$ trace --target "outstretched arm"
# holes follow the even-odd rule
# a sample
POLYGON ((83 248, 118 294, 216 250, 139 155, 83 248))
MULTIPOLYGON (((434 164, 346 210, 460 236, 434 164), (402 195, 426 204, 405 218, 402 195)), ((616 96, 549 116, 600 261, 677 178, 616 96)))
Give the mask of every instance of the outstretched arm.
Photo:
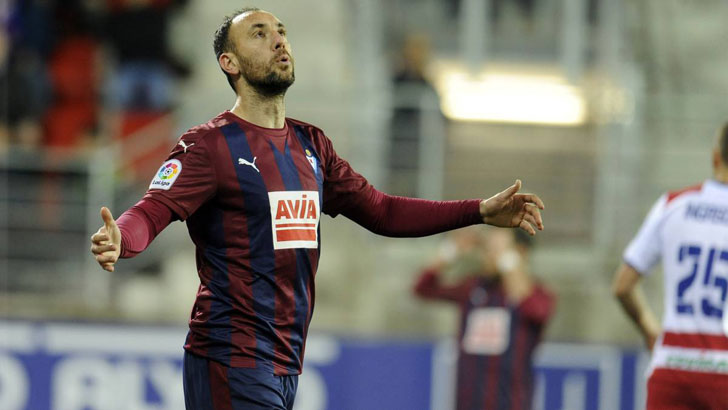
POLYGON ((522 183, 518 179, 514 185, 486 200, 440 201, 433 201, 387 195, 371 187, 363 192, 364 197, 355 201, 343 211, 344 215, 373 232, 382 235, 394 237, 416 237, 434 234, 479 223, 484 223, 501 227, 519 227, 532 235, 544 228, 539 209, 545 208, 540 198, 533 194, 518 194, 522 183))
POLYGON ((646 302, 644 296, 638 286, 641 276, 637 270, 624 262, 618 269, 615 275, 613 286, 613 293, 630 319, 633 321, 640 331, 649 350, 651 351, 660 332, 660 326, 654 314, 646 302))
POLYGON ((387 236, 404 237, 425 236, 480 223, 484 223, 501 227, 518 227, 533 235, 544 227, 539 210, 544 210, 544 204, 538 196, 533 194, 518 194, 522 183, 518 179, 511 187, 485 200, 449 201, 431 201, 387 195, 373 188, 363 176, 354 171, 350 164, 337 155, 330 141, 320 130, 314 129, 313 134, 320 133, 314 139, 318 151, 322 156, 322 165, 324 173, 323 198, 322 211, 332 216, 342 214, 375 233, 387 236))

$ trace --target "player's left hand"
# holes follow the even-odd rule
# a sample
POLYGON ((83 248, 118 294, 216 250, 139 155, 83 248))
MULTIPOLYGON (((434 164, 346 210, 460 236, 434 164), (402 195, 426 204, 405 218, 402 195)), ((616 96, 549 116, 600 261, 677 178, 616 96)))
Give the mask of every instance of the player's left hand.
POLYGON ((544 205, 541 199, 535 194, 518 194, 521 187, 521 180, 516 180, 514 184, 505 190, 487 199, 480 202, 480 214, 484 223, 495 226, 502 227, 519 227, 531 235, 536 235, 536 229, 540 230, 544 229, 540 211, 544 209, 544 205))

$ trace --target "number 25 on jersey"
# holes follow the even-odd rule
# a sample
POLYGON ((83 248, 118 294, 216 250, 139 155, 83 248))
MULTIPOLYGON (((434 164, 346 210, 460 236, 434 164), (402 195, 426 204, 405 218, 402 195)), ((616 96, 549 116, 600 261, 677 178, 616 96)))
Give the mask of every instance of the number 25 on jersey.
POLYGON ((728 290, 728 279, 720 274, 720 269, 714 269, 718 264, 728 268, 728 250, 721 250, 714 247, 707 249, 697 245, 685 244, 679 247, 678 261, 681 265, 685 264, 691 267, 691 271, 677 283, 677 299, 676 308, 678 314, 694 315, 698 312, 709 318, 722 319, 728 290), (702 256, 707 252, 707 257, 703 260, 702 256))

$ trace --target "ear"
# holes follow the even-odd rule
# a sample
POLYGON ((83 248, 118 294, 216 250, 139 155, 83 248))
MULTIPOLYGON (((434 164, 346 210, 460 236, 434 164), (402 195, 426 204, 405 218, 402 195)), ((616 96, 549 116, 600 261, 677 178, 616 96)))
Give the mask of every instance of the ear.
POLYGON ((227 53, 222 53, 218 59, 219 64, 222 70, 231 75, 238 75, 240 72, 239 62, 236 56, 232 53, 226 52, 227 53))

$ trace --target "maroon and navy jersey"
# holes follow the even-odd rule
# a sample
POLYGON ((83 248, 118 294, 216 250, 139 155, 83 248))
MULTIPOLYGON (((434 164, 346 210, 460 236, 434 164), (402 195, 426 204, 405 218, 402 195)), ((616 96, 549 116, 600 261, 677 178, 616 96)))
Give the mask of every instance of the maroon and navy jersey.
POLYGON ((479 277, 469 277, 454 285, 440 284, 438 272, 425 271, 414 289, 422 297, 447 300, 457 303, 460 309, 459 353, 457 371, 457 410, 510 409, 530 409, 533 392, 532 360, 534 351, 540 341, 542 331, 552 312, 554 303, 553 296, 542 286, 536 285, 532 293, 518 304, 514 304, 508 300, 501 281, 479 277))
POLYGON ((316 127, 288 118, 283 129, 266 129, 250 123, 227 111, 205 124, 192 129, 183 135, 152 181, 145 198, 162 202, 187 223, 190 236, 196 247, 196 259, 200 285, 191 315, 185 349, 233 367, 268 368, 279 375, 300 374, 305 340, 314 305, 314 279, 319 259, 320 235, 319 224, 321 212, 334 216, 340 213, 346 214, 351 204, 371 194, 372 186, 335 153, 329 139, 316 127))

